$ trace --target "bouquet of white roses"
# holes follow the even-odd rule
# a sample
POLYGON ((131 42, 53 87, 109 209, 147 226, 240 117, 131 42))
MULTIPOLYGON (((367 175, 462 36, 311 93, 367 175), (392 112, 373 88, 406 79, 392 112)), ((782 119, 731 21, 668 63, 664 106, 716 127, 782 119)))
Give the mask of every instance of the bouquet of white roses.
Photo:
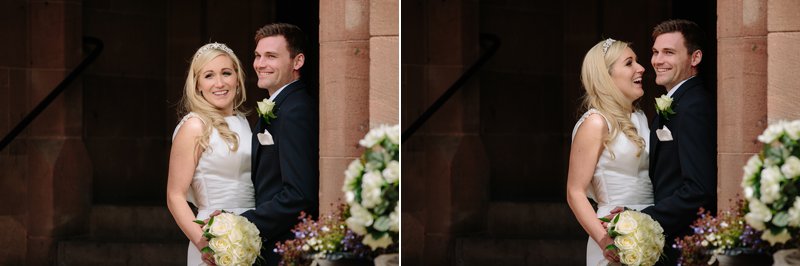
POLYGON ((358 144, 366 148, 364 154, 350 164, 345 172, 345 181, 342 189, 345 193, 346 201, 350 208, 348 217, 345 221, 348 227, 356 233, 364 236, 363 243, 369 246, 373 249, 386 248, 398 239, 400 210, 399 201, 399 140, 400 134, 399 125, 390 126, 382 125, 371 130, 358 144))
POLYGON ((609 249, 617 249, 620 260, 620 262, 626 265, 654 265, 662 255, 665 238, 662 227, 648 215, 632 210, 626 210, 616 215, 610 222, 608 229, 609 235, 614 238, 614 243, 604 248, 609 249))
POLYGON ((199 220, 194 221, 197 223, 203 225, 204 237, 209 241, 209 245, 200 251, 204 253, 212 253, 215 261, 217 265, 252 265, 259 256, 262 244, 258 228, 244 217, 227 212, 224 212, 216 216, 210 218, 207 224, 199 220))
POLYGON ((800 143, 800 119, 791 122, 781 121, 769 126, 757 139, 765 145, 760 153, 751 157, 743 168, 744 173, 741 185, 743 189, 748 208, 745 215, 745 221, 755 229, 763 231, 760 238, 769 241, 771 245, 788 242, 800 227, 800 143))

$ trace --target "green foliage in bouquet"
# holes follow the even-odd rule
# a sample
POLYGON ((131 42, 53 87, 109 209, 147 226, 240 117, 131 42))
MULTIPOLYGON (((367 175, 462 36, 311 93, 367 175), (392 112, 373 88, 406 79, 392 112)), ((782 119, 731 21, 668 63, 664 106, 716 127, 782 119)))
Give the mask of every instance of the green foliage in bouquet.
POLYGON ((780 121, 769 126, 757 139, 765 145, 759 154, 752 156, 744 167, 744 173, 741 185, 747 202, 744 219, 751 226, 757 230, 762 231, 761 238, 773 245, 783 244, 797 238, 800 226, 800 143, 800 119, 790 122, 780 121))
POLYGON ((362 156, 351 163, 345 172, 345 181, 342 189, 345 194, 346 201, 350 208, 346 221, 347 226, 356 233, 364 236, 363 243, 369 246, 374 250, 381 248, 385 249, 399 240, 399 217, 400 213, 399 198, 400 175, 399 170, 399 139, 400 133, 398 125, 392 126, 382 125, 371 130, 358 144, 366 148, 362 156))

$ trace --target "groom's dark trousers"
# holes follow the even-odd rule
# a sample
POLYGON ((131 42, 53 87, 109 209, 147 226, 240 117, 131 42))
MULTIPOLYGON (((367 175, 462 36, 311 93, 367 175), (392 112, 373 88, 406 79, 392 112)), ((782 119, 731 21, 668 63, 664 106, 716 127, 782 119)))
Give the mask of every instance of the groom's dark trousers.
POLYGON ((714 98, 704 87, 700 77, 692 77, 678 87, 672 96, 673 102, 672 109, 676 112, 667 119, 658 114, 651 125, 650 140, 650 159, 649 174, 653 185, 655 205, 641 210, 660 223, 666 234, 665 252, 666 258, 662 258, 659 265, 676 265, 679 254, 672 246, 675 238, 692 234, 691 223, 698 218, 698 209, 701 207, 716 214, 717 196, 716 192, 717 178, 716 106, 714 98), (656 131, 665 127, 670 131, 673 141, 660 141, 656 131))
POLYGON ((261 253, 268 265, 277 265, 281 258, 274 252, 275 244, 294 237, 290 230, 298 221, 298 217, 302 211, 316 218, 318 214, 319 161, 318 128, 318 114, 316 101, 309 95, 303 82, 299 80, 284 88, 276 97, 274 109, 277 117, 266 124, 260 116, 253 133, 252 146, 252 179, 255 189, 256 209, 241 214, 258 227, 264 246, 261 253), (261 145, 257 138, 257 133, 263 133, 265 129, 272 134, 274 145, 261 145))

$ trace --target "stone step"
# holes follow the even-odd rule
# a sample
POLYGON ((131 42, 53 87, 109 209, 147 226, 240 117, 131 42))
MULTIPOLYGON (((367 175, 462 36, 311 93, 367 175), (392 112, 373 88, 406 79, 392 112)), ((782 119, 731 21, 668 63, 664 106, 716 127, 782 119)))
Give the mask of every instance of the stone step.
POLYGON ((57 264, 60 266, 75 265, 95 266, 110 265, 186 265, 186 261, 188 241, 172 242, 135 242, 131 243, 119 242, 85 241, 79 241, 63 241, 58 244, 57 264))
POLYGON ((581 239, 585 240, 588 236, 575 218, 569 207, 566 203, 520 202, 491 202, 489 207, 487 220, 488 234, 495 237, 506 238, 551 239, 581 239))
POLYGON ((188 240, 177 225, 171 215, 166 206, 127 206, 105 205, 97 205, 92 208, 89 239, 97 241, 128 242, 133 242, 146 241, 153 242, 168 241, 172 242, 188 240))
POLYGON ((457 238, 456 243, 456 265, 460 266, 483 265, 585 265, 587 239, 580 240, 536 239, 515 239, 501 238, 469 237, 467 238, 457 238))

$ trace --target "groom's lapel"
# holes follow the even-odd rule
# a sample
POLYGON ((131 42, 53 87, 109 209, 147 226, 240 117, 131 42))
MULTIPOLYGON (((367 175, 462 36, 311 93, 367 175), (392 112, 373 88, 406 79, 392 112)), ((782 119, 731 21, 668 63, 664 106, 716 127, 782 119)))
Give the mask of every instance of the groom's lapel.
POLYGON ((305 87, 305 86, 302 80, 297 80, 289 85, 281 91, 279 95, 276 97, 275 101, 276 115, 280 110, 279 106, 280 107, 284 101, 288 98, 289 95, 305 87))

